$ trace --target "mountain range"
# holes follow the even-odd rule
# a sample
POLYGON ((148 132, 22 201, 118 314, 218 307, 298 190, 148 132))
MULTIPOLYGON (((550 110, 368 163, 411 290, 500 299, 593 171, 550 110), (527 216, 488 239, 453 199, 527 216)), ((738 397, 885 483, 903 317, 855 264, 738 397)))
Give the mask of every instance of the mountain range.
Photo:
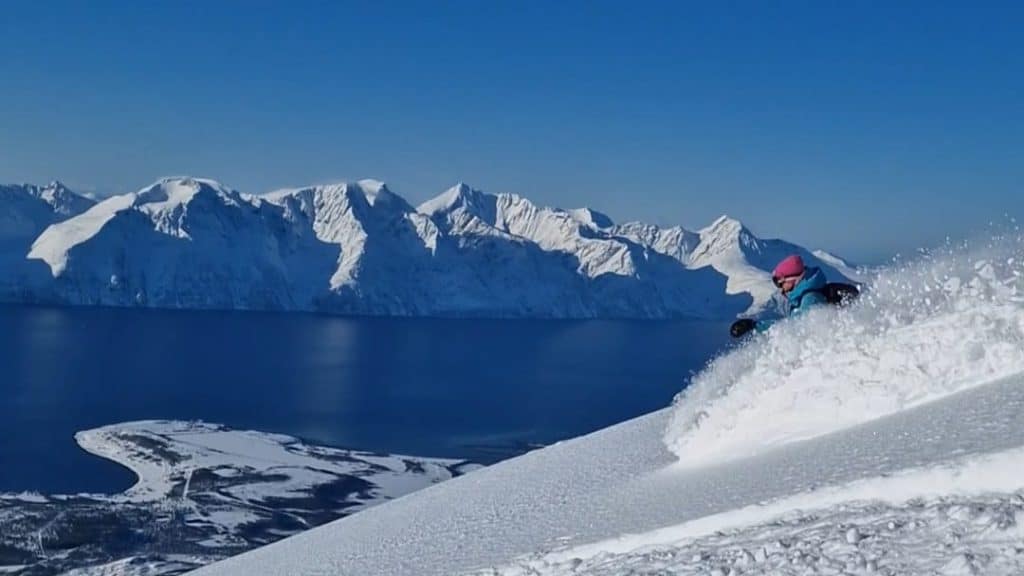
POLYGON ((841 258, 779 240, 758 238, 739 221, 724 216, 699 231, 633 222, 617 224, 608 216, 587 208, 568 210, 540 206, 516 194, 488 194, 461 183, 417 207, 374 180, 296 188, 257 195, 241 193, 210 179, 178 177, 161 179, 137 192, 94 201, 59 184, 0 186, 0 299, 10 302, 204 309, 298 310, 357 315, 565 318, 725 318, 771 310, 775 306, 769 270, 784 256, 796 252, 835 279, 856 277, 856 271, 841 258))

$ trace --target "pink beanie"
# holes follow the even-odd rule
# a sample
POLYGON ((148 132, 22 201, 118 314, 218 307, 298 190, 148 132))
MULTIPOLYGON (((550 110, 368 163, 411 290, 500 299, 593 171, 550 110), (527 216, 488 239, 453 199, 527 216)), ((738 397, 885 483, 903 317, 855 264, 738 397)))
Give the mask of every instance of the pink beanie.
POLYGON ((803 260, 799 255, 794 254, 781 261, 775 268, 773 272, 773 278, 781 278, 798 276, 804 273, 805 266, 803 260))

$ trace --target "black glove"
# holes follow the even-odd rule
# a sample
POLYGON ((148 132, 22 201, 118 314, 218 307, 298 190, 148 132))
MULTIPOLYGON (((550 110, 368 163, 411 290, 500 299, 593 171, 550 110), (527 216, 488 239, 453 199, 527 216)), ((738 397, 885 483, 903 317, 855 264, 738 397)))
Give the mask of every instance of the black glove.
POLYGON ((740 338, 756 328, 756 323, 754 320, 747 318, 743 318, 738 320, 731 325, 730 332, 731 336, 735 338, 740 338))

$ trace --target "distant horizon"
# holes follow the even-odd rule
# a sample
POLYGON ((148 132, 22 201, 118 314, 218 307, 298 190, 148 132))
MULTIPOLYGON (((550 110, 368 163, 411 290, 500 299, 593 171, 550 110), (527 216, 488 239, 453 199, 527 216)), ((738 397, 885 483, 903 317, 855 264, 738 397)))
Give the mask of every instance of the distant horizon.
POLYGON ((56 0, 9 5, 0 24, 0 76, 6 80, 0 99, 5 122, 0 134, 0 182, 44 182, 59 178, 75 190, 102 195, 135 191, 158 174, 204 174, 249 194, 307 183, 377 177, 416 204, 460 179, 491 193, 513 192, 547 206, 590 206, 625 220, 692 227, 723 213, 735 214, 755 231, 836 252, 854 261, 874 261, 982 231, 993 222, 1024 218, 1024 162, 1020 162, 1020 94, 1024 93, 1024 46, 1018 39, 1024 5, 1010 2, 967 7, 919 2, 840 5, 808 3, 783 9, 754 2, 700 5, 673 3, 481 3, 285 3, 232 0, 199 4, 113 0, 96 4, 56 0))

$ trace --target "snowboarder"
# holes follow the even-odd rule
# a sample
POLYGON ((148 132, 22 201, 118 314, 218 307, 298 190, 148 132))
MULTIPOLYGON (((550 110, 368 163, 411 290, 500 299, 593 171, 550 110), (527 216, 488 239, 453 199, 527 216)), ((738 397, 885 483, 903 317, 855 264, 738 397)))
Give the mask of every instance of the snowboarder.
MULTIPOLYGON (((819 267, 806 267, 801 257, 795 253, 782 260, 775 268, 772 275, 773 282, 787 300, 789 316, 793 316, 817 305, 831 303, 841 304, 855 297, 858 292, 856 287, 848 284, 828 283, 824 273, 819 267)), ((732 336, 738 338, 754 330, 762 333, 778 320, 774 319, 755 320, 748 318, 742 318, 733 323, 730 332, 732 336)))

